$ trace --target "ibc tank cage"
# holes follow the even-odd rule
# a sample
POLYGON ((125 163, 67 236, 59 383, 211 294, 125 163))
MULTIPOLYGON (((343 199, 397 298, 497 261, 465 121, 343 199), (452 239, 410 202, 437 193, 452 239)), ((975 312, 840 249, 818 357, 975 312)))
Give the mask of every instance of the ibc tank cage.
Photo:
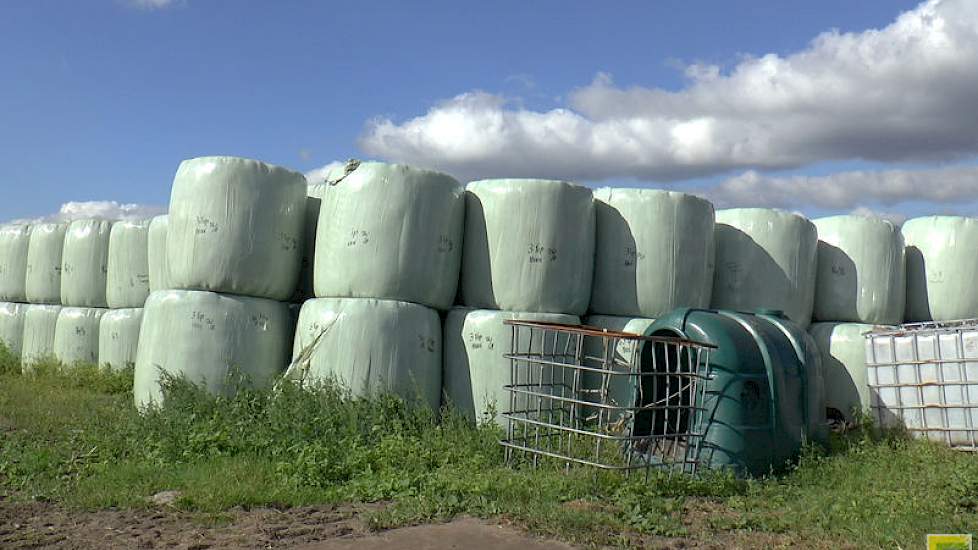
POLYGON ((692 474, 697 471, 703 434, 704 396, 710 376, 710 352, 715 346, 675 337, 646 336, 578 325, 516 320, 506 320, 512 331, 512 348, 505 356, 510 360, 509 407, 502 415, 507 421, 506 438, 500 442, 505 448, 507 464, 528 463, 537 468, 544 460, 570 467, 574 464, 621 472, 656 469, 692 474))
POLYGON ((872 417, 880 426, 904 428, 913 436, 943 443, 955 449, 974 452, 978 450, 978 319, 916 323, 876 329, 866 333, 866 364, 872 417))

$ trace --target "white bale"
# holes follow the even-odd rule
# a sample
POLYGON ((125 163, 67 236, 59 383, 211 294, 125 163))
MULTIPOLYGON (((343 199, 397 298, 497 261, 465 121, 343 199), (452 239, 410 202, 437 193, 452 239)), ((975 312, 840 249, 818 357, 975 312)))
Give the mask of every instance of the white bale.
POLYGON ((153 218, 150 223, 147 240, 148 249, 147 254, 147 261, 149 272, 149 284, 150 292, 172 288, 169 275, 166 251, 166 240, 168 221, 168 215, 161 215, 153 218))
MULTIPOLYGON (((600 315, 590 315, 583 320, 588 326, 609 331, 640 335, 644 335, 656 320, 652 318, 600 315)), ((634 377, 620 376, 609 376, 608 394, 605 400, 607 404, 624 407, 633 406, 638 396, 634 377)), ((613 354, 612 359, 622 364, 631 364, 636 354, 644 351, 644 343, 634 340, 619 340, 613 350, 608 350, 613 354)), ((598 362, 590 366, 596 366, 606 359, 602 338, 591 337, 586 339, 585 354, 590 357, 598 358, 598 362)), ((584 373, 583 383, 589 390, 599 391, 602 385, 601 376, 593 373, 584 373)), ((592 393, 591 400, 598 401, 602 399, 599 393, 592 393)))
POLYGON ((349 390, 353 396, 362 397, 385 393, 397 395, 409 401, 417 400, 435 410, 440 407, 442 343, 440 320, 437 311, 421 305, 399 301, 351 298, 320 298, 304 302, 300 313, 292 357, 296 358, 322 335, 309 356, 308 362, 297 366, 293 375, 312 382, 334 381, 349 390))
POLYGON ((299 278, 295 294, 291 299, 295 302, 301 302, 314 297, 314 275, 316 240, 316 235, 322 200, 329 186, 325 184, 310 184, 307 188, 306 206, 303 235, 303 246, 299 278))
POLYGON ((257 388, 267 388, 288 363, 289 351, 294 328, 287 304, 266 299, 201 291, 165 290, 151 293, 144 308, 134 375, 134 402, 140 408, 162 401, 161 383, 164 372, 175 377, 182 377, 216 395, 230 395, 241 381, 257 388))
POLYGON ((24 321, 27 304, 4 302, 0 302, 0 344, 3 344, 11 354, 18 358, 21 356, 23 347, 24 327, 24 321))
POLYGON ((603 188, 595 191, 596 233, 594 278, 589 311, 608 315, 658 317, 680 307, 704 308, 709 306, 713 285, 714 261, 714 209, 709 201, 684 193, 651 189, 625 188, 603 188))
POLYGON ((11 224, 0 226, 0 301, 23 302, 27 301, 25 284, 26 278, 27 258, 31 228, 27 225, 11 224))
POLYGON ((106 296, 108 252, 112 221, 90 219, 72 221, 66 233, 62 258, 61 289, 61 303, 67 306, 107 308, 106 296))
POLYGON ((110 310, 102 316, 99 327, 99 349, 98 356, 100 365, 105 366, 112 370, 121 370, 135 365, 141 323, 143 315, 143 308, 126 308, 110 310))
POLYGON ((107 277, 106 300, 109 308, 142 308, 150 292, 148 255, 149 249, 148 237, 150 224, 147 219, 137 221, 121 221, 114 224, 111 230, 107 266, 107 277))
POLYGON ((297 285, 301 256, 306 184, 303 174, 258 161, 228 157, 202 157, 181 162, 174 179, 170 203, 166 243, 169 274, 174 288, 204 290, 283 300, 292 296, 297 285))
POLYGON ((102 316, 109 310, 102 308, 80 307, 63 307, 58 316, 55 331, 53 347, 53 354, 55 359, 65 366, 72 366, 78 364, 98 364, 99 338, 99 326, 102 316))
POLYGON ((595 216, 591 189, 561 181, 520 179, 474 181, 467 186, 465 236, 461 282, 463 303, 470 307, 516 311, 554 312, 580 315, 586 311, 590 300, 594 264, 595 216))
POLYGON ((24 317, 24 327, 23 344, 21 358, 23 372, 30 372, 32 366, 42 361, 54 359, 54 340, 57 322, 62 306, 58 305, 27 305, 24 317))
POLYGON ((906 243, 907 287, 906 321, 945 321, 976 318, 978 314, 978 287, 975 283, 975 275, 978 271, 978 219, 968 217, 948 216, 929 216, 909 220, 903 224, 902 231, 906 243))
POLYGON ((803 328, 807 327, 811 320, 814 299, 816 264, 817 234, 815 226, 803 216, 774 209, 746 208, 717 211, 716 216, 716 267, 711 304, 713 308, 752 312, 763 309, 782 311, 791 320, 803 328))
POLYGON ((463 222, 465 210, 464 189, 455 179, 441 173, 395 164, 364 162, 344 178, 333 183, 323 199, 316 240, 315 294, 319 297, 377 298, 412 302, 440 309, 450 308, 456 294, 461 257, 463 222))
POLYGON ((819 321, 841 321, 877 324, 895 324, 902 322, 906 296, 906 275, 904 243, 900 229, 891 222, 882 218, 856 215, 840 215, 813 220, 818 233, 816 286, 813 319, 819 321))
MULTIPOLYGON (((559 314, 453 308, 446 316, 444 327, 443 389, 446 400, 459 412, 471 420, 480 422, 493 421, 505 428, 506 422, 502 415, 510 409, 510 393, 503 387, 511 382, 511 361, 503 356, 511 351, 513 326, 505 325, 504 321, 517 319, 531 321, 571 324, 581 324, 578 316, 559 314)), ((519 341, 523 343, 521 350, 544 351, 539 335, 531 340, 531 330, 526 327, 519 327, 519 341)))
POLYGON ((28 302, 38 304, 61 304, 61 287, 62 257, 66 232, 69 224, 61 223, 44 223, 31 226, 27 259, 25 287, 28 302))
POLYGON ((811 324, 809 331, 814 340, 822 359, 822 369, 825 389, 826 407, 842 414, 846 421, 852 422, 857 419, 853 413, 864 411, 868 412, 871 405, 866 363, 866 341, 864 334, 878 327, 872 324, 823 322, 811 324))

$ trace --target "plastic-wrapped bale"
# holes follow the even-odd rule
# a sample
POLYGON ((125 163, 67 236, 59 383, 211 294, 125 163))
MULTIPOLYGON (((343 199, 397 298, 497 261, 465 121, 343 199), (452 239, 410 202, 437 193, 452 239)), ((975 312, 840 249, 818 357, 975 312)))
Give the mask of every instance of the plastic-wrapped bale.
POLYGON ((0 227, 0 300, 12 302, 27 302, 25 283, 26 277, 27 259, 30 235, 30 229, 28 225, 10 224, 0 227))
POLYGON ((399 396, 410 402, 420 402, 435 410, 440 407, 442 344, 440 318, 436 310, 417 304, 397 301, 354 298, 321 298, 306 301, 301 308, 293 351, 293 371, 289 376, 313 383, 333 381, 347 388, 355 398, 387 393, 399 396), (308 354, 306 360, 301 359, 304 351, 308 354))
POLYGON ((25 284, 27 301, 36 304, 61 304, 61 286, 62 256, 66 232, 68 228, 68 224, 58 223, 44 223, 31 226, 27 257, 26 276, 25 284))
POLYGON ((42 361, 54 359, 54 340, 58 316, 63 308, 59 305, 28 305, 24 314, 23 341, 21 359, 23 372, 30 372, 33 366, 42 361))
POLYGON ((258 388, 267 388, 288 364, 289 350, 294 328, 289 311, 288 304, 266 299, 199 291, 165 290, 151 293, 144 308, 134 375, 134 402, 140 408, 162 402, 163 373, 176 377, 182 377, 216 395, 231 395, 242 383, 258 388))
POLYGON ((813 318, 818 321, 841 321, 877 324, 898 324, 903 319, 906 296, 906 275, 904 241, 900 229, 891 222, 877 217, 845 215, 822 218, 813 221, 818 233, 816 286, 813 318))
POLYGON ((812 324, 809 329, 821 356, 824 382, 826 407, 831 410, 830 417, 840 415, 849 423, 858 419, 853 414, 862 411, 868 412, 871 404, 867 379, 866 356, 866 341, 864 334, 874 329, 877 325, 857 323, 842 323, 823 322, 812 324))
MULTIPOLYGON (((651 318, 601 315, 590 315, 584 319, 584 323, 588 326, 600 329, 631 334, 644 335, 655 320, 651 318)), ((629 406, 629 402, 637 401, 638 396, 633 383, 634 379, 624 376, 609 376, 607 401, 617 406, 629 406)), ((630 364, 636 353, 641 353, 644 348, 641 342, 633 340, 619 340, 613 350, 608 350, 615 355, 613 359, 623 364, 630 364)), ((583 385, 592 392, 592 400, 600 402, 601 376, 593 373, 583 373, 583 385)), ((601 362, 606 358, 601 339, 588 338, 584 354, 601 362)), ((600 411, 594 410, 590 414, 596 414, 600 411)))
POLYGON ((741 311, 776 310, 783 311, 788 318, 803 328, 810 324, 814 299, 816 264, 817 234, 815 226, 803 216, 774 209, 745 208, 721 210, 716 213, 716 266, 712 299, 712 308, 741 311))
MULTIPOLYGON (((509 410, 511 404, 510 393, 503 387, 511 383, 511 361, 503 356, 511 351, 513 326, 503 324, 507 320, 520 320, 580 325, 580 320, 578 316, 559 314, 454 308, 447 314, 444 325, 443 391, 446 399, 457 411, 473 421, 494 421, 502 427, 508 425, 502 414, 509 410)), ((531 331, 526 327, 518 327, 519 339, 524 345, 528 342, 530 351, 543 352, 542 344, 538 333, 530 343, 531 331)), ((528 349, 521 345, 521 350, 528 349)))
POLYGON ((456 294, 461 256, 462 235, 465 207, 463 187, 450 176, 403 165, 365 162, 344 178, 332 184, 322 203, 316 239, 315 294, 320 297, 377 298, 413 302, 440 309, 449 309, 456 294))
POLYGON ((168 215, 161 215, 153 218, 150 223, 147 240, 148 247, 147 256, 147 261, 149 272, 149 286, 150 292, 172 288, 170 280, 166 252, 166 240, 168 221, 168 215))
POLYGON ((107 307, 106 296, 108 252, 112 224, 110 220, 74 220, 68 227, 65 237, 62 259, 61 286, 61 304, 68 306, 102 308, 107 307))
POLYGON ((461 283, 463 302, 470 307, 516 311, 554 312, 580 315, 586 311, 590 300, 594 262, 595 216, 591 189, 569 183, 546 180, 503 179, 472 182, 467 186, 465 234, 461 283))
POLYGON ((107 266, 107 277, 106 300, 109 308, 141 308, 150 292, 149 283, 148 246, 149 221, 141 220, 139 221, 123 221, 115 223, 111 230, 107 266))
POLYGON ((610 315, 656 317, 669 312, 678 307, 708 308, 713 286, 714 262, 714 210, 711 202, 685 193, 648 189, 622 189, 602 188, 595 191, 596 231, 594 278, 589 311, 610 315))
POLYGON ((19 303, 0 302, 0 341, 14 357, 20 358, 22 351, 22 347, 24 332, 24 321, 27 305, 19 303))
POLYGON ((169 209, 166 243, 170 279, 174 288, 205 290, 281 300, 286 300, 294 294, 300 268, 307 182, 302 174, 254 160, 225 157, 202 157, 181 162, 174 179, 169 209))
POLYGON ((55 359, 65 366, 72 366, 78 364, 97 364, 99 347, 99 326, 101 318, 109 310, 102 308, 78 307, 63 307, 58 316, 55 331, 53 347, 53 354, 55 359))
POLYGON ((135 365, 140 329, 143 313, 143 308, 125 308, 108 311, 102 316, 99 327, 99 349, 98 356, 100 365, 105 366, 112 370, 121 370, 135 365))
POLYGON ((978 219, 966 217, 948 216, 931 216, 908 220, 902 227, 906 247, 907 281, 907 301, 905 315, 905 321, 945 321, 978 318, 978 286, 973 282, 978 271, 978 219))

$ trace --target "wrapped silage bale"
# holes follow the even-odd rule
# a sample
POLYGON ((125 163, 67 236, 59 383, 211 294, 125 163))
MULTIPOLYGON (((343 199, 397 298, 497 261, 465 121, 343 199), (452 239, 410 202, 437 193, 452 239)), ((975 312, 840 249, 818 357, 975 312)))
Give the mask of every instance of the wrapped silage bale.
POLYGON ((150 221, 144 220, 138 221, 121 221, 114 224, 111 230, 107 266, 107 277, 106 300, 109 308, 142 308, 150 292, 149 284, 148 241, 150 221))
POLYGON ((254 160, 226 157, 202 157, 183 161, 178 168, 173 184, 168 217, 166 245, 170 279, 174 288, 202 290, 284 300, 294 295, 300 268, 307 182, 302 174, 254 160))
MULTIPOLYGON (((585 352, 586 356, 602 361, 610 358, 622 364, 630 364, 635 358, 636 353, 642 353, 645 343, 635 340, 618 340, 614 349, 604 349, 603 340, 596 337, 586 339, 585 352)), ((585 325, 604 330, 639 335, 645 335, 650 326, 656 321, 652 318, 602 315, 590 315, 584 319, 585 325)), ((619 375, 609 375, 606 403, 622 407, 635 406, 638 395, 634 377, 619 375)), ((595 373, 584 373, 583 384, 591 391, 590 400, 598 402, 602 400, 601 394, 602 376, 595 373)), ((599 410, 592 410, 590 414, 598 414, 599 410)))
POLYGON ((958 216, 930 216, 908 220, 901 226, 906 245, 907 283, 907 301, 905 315, 905 321, 945 321, 978 318, 978 287, 975 283, 975 275, 978 271, 978 219, 958 216))
POLYGON ((752 312, 760 310, 780 310, 792 321, 804 328, 810 324, 814 299, 816 264, 817 234, 815 226, 803 216, 775 209, 744 208, 723 210, 716 212, 716 264, 713 292, 711 303, 713 308, 752 312))
POLYGON ((161 215, 153 218, 150 222, 147 239, 148 250, 147 255, 147 261, 149 273, 149 286, 150 292, 172 288, 169 275, 166 251, 166 240, 168 221, 168 215, 161 215))
POLYGON ((808 328, 821 356, 825 391, 826 407, 842 414, 845 420, 851 422, 856 420, 854 413, 861 411, 869 411, 870 401, 866 363, 866 341, 864 334, 879 326, 871 324, 822 322, 813 324, 808 328))
POLYGON ((89 219, 72 221, 65 236, 62 260, 61 285, 61 303, 67 306, 107 308, 106 296, 108 252, 112 221, 89 219))
POLYGON ((358 298, 320 298, 306 301, 301 308, 293 350, 293 359, 299 358, 305 350, 309 360, 294 363, 290 377, 313 383, 333 381, 348 389, 355 398, 387 393, 399 396, 409 401, 418 401, 436 410, 440 407, 442 346, 441 322, 437 312, 425 306, 407 302, 358 298))
POLYGON ((27 302, 25 283, 26 279, 27 256, 30 236, 30 229, 28 225, 14 224, 0 225, 0 301, 17 302, 27 302))
POLYGON ((56 325, 53 346, 53 354, 55 359, 65 366, 72 366, 78 364, 98 364, 99 338, 99 326, 102 316, 109 310, 102 308, 80 307, 63 307, 59 313, 56 325))
POLYGON ((117 371, 135 365, 141 323, 143 315, 143 308, 126 308, 110 310, 102 316, 99 327, 99 348, 98 356, 99 364, 117 371))
POLYGON ((294 329, 287 304, 273 300, 203 291, 164 290, 151 293, 144 308, 134 375, 134 401, 139 408, 158 403, 162 400, 161 383, 164 372, 175 377, 182 377, 216 395, 229 395, 243 382, 257 388, 268 388, 276 377, 288 365, 289 349, 294 329))
POLYGON ((62 259, 65 237, 68 227, 66 223, 43 223, 31 226, 27 257, 26 276, 25 284, 27 301, 36 304, 61 304, 61 285, 62 259))
POLYGON ((594 264, 595 216, 591 189, 561 181, 523 179, 500 179, 472 182, 467 186, 465 234, 461 283, 463 303, 470 307, 516 311, 554 312, 580 315, 586 311, 590 300, 594 264))
POLYGON ((840 215, 813 220, 818 233, 816 289, 813 316, 815 321, 841 321, 877 324, 898 324, 903 319, 906 296, 906 276, 904 240, 899 228, 889 221, 876 217, 853 215, 840 215))
POLYGON ((319 297, 377 298, 412 302, 440 309, 450 308, 456 293, 461 256, 463 222, 465 210, 464 189, 456 180, 444 174, 397 164, 363 162, 351 173, 331 186, 323 200, 316 238, 315 294, 319 297))
MULTIPOLYGON (((454 308, 448 312, 444 324, 443 390, 446 399, 457 411, 472 421, 494 421, 503 428, 507 425, 502 415, 511 408, 510 392, 503 387, 511 383, 511 361, 503 356, 511 351, 513 327, 503 323, 508 320, 519 320, 580 325, 579 316, 560 314, 454 308)), ((535 336, 528 327, 518 327, 521 351, 541 352, 545 350, 538 331, 535 336)))
POLYGON ((19 359, 21 357, 24 331, 24 322, 27 304, 4 302, 0 302, 0 341, 7 349, 12 354, 19 359))
POLYGON ((714 261, 714 208, 709 201, 684 193, 651 189, 623 188, 603 188, 595 191, 596 233, 594 275, 590 311, 610 315, 655 317, 663 315, 678 307, 704 308, 709 306, 713 285, 714 261))
POLYGON ((39 362, 54 359, 54 341, 58 317, 62 309, 61 305, 28 305, 24 314, 23 343, 21 358, 23 372, 30 372, 32 367, 39 362))

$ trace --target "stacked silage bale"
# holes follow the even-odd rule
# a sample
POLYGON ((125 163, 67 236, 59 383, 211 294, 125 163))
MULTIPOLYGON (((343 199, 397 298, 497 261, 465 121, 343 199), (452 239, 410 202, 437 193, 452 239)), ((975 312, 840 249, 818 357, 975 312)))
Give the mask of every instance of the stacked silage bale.
POLYGON ((902 322, 906 297, 906 269, 904 240, 899 227, 886 220, 873 216, 843 215, 814 220, 818 235, 816 288, 813 315, 815 322, 809 329, 821 354, 826 392, 826 404, 832 417, 852 422, 860 412, 868 410, 869 405, 864 334, 878 325, 894 325, 902 322))
MULTIPOLYGON (((58 314, 53 337, 53 357, 67 367, 81 363, 98 364, 99 324, 108 306, 106 295, 110 236, 113 222, 99 219, 72 220, 66 231, 62 255, 61 284, 61 299, 62 307, 58 314)), ((45 312, 34 316, 37 323, 46 321, 50 318, 45 312)), ((47 333, 46 327, 31 327, 43 336, 47 333)))
POLYGON ((907 299, 905 317, 909 322, 936 321, 950 321, 978 318, 978 287, 975 283, 975 274, 978 270, 978 219, 958 216, 929 216, 908 220, 903 224, 902 231, 907 249, 907 299))
MULTIPOLYGON (((509 395, 503 386, 510 382, 510 361, 502 355, 511 349, 513 329, 503 322, 514 319, 578 325, 590 302, 594 262, 595 234, 595 211, 592 193, 588 188, 562 181, 522 179, 500 179, 471 182, 466 189, 466 215, 461 280, 461 307, 454 308, 445 319, 444 393, 451 405, 470 419, 504 424, 501 414, 510 409, 509 395)), ((529 350, 542 351, 542 342, 529 340, 530 330, 520 327, 519 339, 529 350)))
POLYGON ((436 409, 440 405, 442 345, 441 323, 438 311, 450 308, 457 289, 465 205, 462 186, 448 175, 402 165, 366 162, 347 166, 340 175, 330 180, 322 197, 316 232, 313 284, 316 298, 304 302, 300 313, 293 352, 297 377, 315 383, 334 380, 359 397, 389 392, 436 409))
POLYGON ((106 300, 110 310, 101 317, 99 328, 98 364, 117 371, 135 365, 136 355, 144 304, 150 293, 149 244, 150 220, 121 221, 114 224, 111 230, 108 254, 106 300))
MULTIPOLYGON (((302 174, 254 160, 229 157, 201 157, 182 162, 175 175, 165 230, 167 284, 157 282, 144 307, 135 367, 134 400, 140 407, 160 402, 162 380, 167 376, 182 377, 217 394, 231 394, 240 382, 263 388, 286 366, 294 330, 286 301, 294 294, 299 270, 304 215, 305 180, 302 174)), ((158 250, 160 234, 153 235, 153 249, 158 250)), ((162 278, 157 270, 150 280, 162 278)), ((157 221, 157 232, 161 232, 162 221, 157 221)))
POLYGON ((28 302, 24 313, 21 361, 24 371, 30 371, 36 363, 54 358, 54 337, 57 321, 61 308, 61 288, 63 252, 68 223, 39 223, 31 226, 27 257, 25 289, 28 302))
POLYGON ((25 282, 30 230, 29 225, 9 224, 0 227, 0 343, 15 357, 19 357, 22 347, 24 314, 27 300, 25 282))

